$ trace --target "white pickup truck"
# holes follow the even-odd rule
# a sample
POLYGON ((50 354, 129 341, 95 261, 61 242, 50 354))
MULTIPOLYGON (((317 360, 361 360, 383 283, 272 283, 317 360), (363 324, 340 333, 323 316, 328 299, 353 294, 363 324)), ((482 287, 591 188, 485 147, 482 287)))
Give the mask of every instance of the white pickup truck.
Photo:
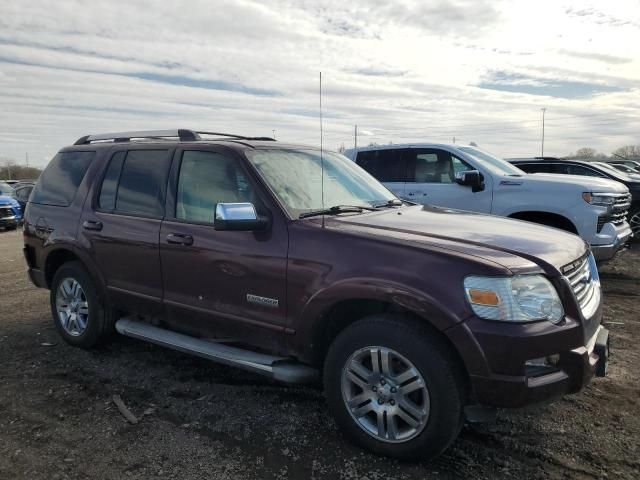
POLYGON ((604 261, 613 257, 633 235, 625 217, 632 201, 628 188, 621 183, 606 179, 584 176, 539 174, 529 175, 511 164, 476 147, 441 144, 398 144, 346 150, 345 155, 382 182, 399 197, 412 202, 487 213, 530 221, 566 230, 579 235, 589 244, 597 260, 604 261))

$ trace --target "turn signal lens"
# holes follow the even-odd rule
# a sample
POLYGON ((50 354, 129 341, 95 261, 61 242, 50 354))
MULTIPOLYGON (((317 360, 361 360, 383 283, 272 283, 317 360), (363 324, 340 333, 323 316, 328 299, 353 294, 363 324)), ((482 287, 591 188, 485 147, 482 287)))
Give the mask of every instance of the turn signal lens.
POLYGON ((468 291, 469 299, 471 303, 479 305, 492 306, 496 306, 500 305, 500 301, 499 297, 496 292, 492 291, 470 288, 468 291))

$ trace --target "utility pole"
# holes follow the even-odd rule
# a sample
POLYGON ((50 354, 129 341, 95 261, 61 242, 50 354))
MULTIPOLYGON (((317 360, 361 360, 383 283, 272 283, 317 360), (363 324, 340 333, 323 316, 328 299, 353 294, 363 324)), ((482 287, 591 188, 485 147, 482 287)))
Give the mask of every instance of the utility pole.
POLYGON ((354 148, 357 149, 357 138, 358 134, 357 129, 358 128, 357 125, 355 125, 354 130, 354 148))
POLYGON ((544 157, 544 149, 545 129, 545 118, 546 108, 542 108, 542 132, 541 151, 541 156, 544 157))
POLYGON ((275 141, 276 137, 276 133, 275 129, 270 131, 274 132, 273 133, 273 138, 275 141))
POLYGON ((456 139, 454 135, 453 140, 453 144, 457 143, 456 142, 456 139))
POLYGON ((25 158, 26 166, 28 169, 29 165, 29 161, 28 152, 25 152, 25 158))

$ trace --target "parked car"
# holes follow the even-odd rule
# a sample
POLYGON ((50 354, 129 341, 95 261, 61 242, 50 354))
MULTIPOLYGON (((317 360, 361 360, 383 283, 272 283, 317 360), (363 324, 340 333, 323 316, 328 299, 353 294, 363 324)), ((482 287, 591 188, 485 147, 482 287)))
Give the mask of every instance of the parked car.
POLYGON ((21 210, 23 213, 26 209, 27 202, 35 184, 31 182, 19 182, 13 186, 13 196, 18 202, 21 208, 21 210))
POLYGON ((530 222, 404 203, 361 168, 340 155, 309 147, 281 144, 272 140, 219 135, 207 140, 202 132, 179 130, 85 136, 59 152, 47 166, 31 196, 24 229, 25 255, 30 278, 36 286, 50 289, 51 316, 59 333, 68 344, 86 349, 108 339, 115 328, 119 333, 294 383, 323 381, 329 408, 348 438, 376 453, 406 459, 434 457, 448 447, 459 433, 465 415, 477 418, 478 407, 518 407, 580 391, 594 374, 605 375, 608 355, 608 331, 601 326, 602 295, 595 261, 585 241, 574 235, 530 222))
POLYGON ((22 219, 22 210, 17 200, 13 197, 14 193, 14 189, 8 184, 4 182, 0 182, 0 228, 9 229, 16 229, 22 219))
POLYGON ((625 219, 630 203, 629 191, 624 185, 609 180, 580 177, 562 178, 552 175, 531 176, 515 166, 476 147, 444 144, 410 144, 400 145, 374 146, 345 151, 345 154, 383 183, 399 197, 418 203, 487 213, 530 221, 562 229, 579 235, 589 243, 596 259, 601 262, 612 258, 627 242, 631 236, 631 230, 625 219), (602 198, 613 201, 614 205, 603 205, 602 198))
MULTIPOLYGON (((575 160, 567 160, 550 157, 543 158, 510 159, 510 162, 528 173, 547 173, 569 175, 580 175, 610 179, 624 184, 629 190, 632 196, 627 219, 635 236, 640 234, 640 176, 628 175, 603 162, 594 162, 575 160)), ((609 218, 616 218, 619 213, 610 199, 609 204, 610 212, 604 215, 598 222, 598 229, 603 228, 609 218)))
POLYGON ((640 173, 640 161, 632 160, 619 159, 615 160, 607 160, 606 163, 612 165, 612 166, 621 165, 625 166, 632 169, 637 173, 640 173))

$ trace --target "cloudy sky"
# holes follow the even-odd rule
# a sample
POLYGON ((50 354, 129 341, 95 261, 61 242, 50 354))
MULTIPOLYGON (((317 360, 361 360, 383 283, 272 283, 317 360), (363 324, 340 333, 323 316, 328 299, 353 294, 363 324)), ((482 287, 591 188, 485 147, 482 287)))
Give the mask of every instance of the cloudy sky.
POLYGON ((546 108, 546 155, 564 155, 586 145, 607 153, 622 145, 640 144, 640 1, 522 1, 470 0, 456 1, 364 0, 332 1, 294 0, 232 1, 206 0, 150 1, 8 0, 0 3, 0 156, 23 160, 27 151, 32 164, 43 165, 61 147, 88 133, 161 128, 192 128, 256 135, 273 135, 282 140, 318 145, 318 72, 323 71, 324 141, 329 148, 353 147, 355 124, 359 128, 358 144, 423 141, 476 143, 504 157, 540 155, 541 109, 546 108))

